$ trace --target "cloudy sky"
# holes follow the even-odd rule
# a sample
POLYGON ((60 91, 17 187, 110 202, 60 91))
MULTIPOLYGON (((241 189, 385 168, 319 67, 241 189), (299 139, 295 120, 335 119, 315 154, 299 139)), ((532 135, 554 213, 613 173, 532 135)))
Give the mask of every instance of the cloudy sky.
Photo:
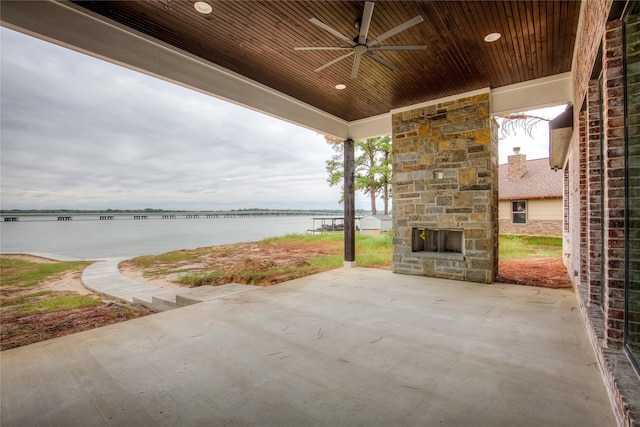
MULTIPOLYGON (((0 28, 1 118, 0 176, 2 209, 128 209, 150 208, 212 210, 248 208, 295 209, 339 209, 340 188, 329 188, 326 179, 325 162, 333 153, 320 134, 148 76, 6 29, 0 28)), ((517 144, 529 158, 548 157, 545 128, 542 141, 521 137, 501 143, 501 164, 517 144)), ((356 208, 369 209, 368 197, 357 196, 356 208)))
MULTIPOLYGON (((499 132, 500 137, 499 148, 499 163, 504 165, 508 160, 508 156, 512 154, 515 147, 520 147, 520 154, 525 154, 529 160, 544 158, 549 157, 549 142, 548 138, 549 134, 548 126, 547 122, 542 121, 535 126, 530 135, 523 130, 519 130, 514 134, 504 136, 499 132)), ((554 118, 566 110, 566 105, 528 111, 527 114, 533 116, 543 118, 549 120, 554 118)), ((500 124, 501 119, 497 118, 500 124)))

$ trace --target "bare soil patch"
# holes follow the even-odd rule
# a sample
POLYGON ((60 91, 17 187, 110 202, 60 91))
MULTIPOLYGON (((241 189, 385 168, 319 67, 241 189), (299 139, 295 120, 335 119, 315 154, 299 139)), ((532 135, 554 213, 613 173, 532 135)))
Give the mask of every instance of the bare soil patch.
POLYGON ((115 301, 104 300, 97 306, 87 307, 71 310, 57 310, 48 312, 31 314, 19 316, 8 314, 0 315, 0 323, 1 337, 0 346, 1 350, 5 350, 71 334, 152 314, 146 308, 115 301))
MULTIPOLYGON (((51 277, 47 281, 27 289, 10 286, 1 286, 0 291, 0 300, 19 296, 40 291, 53 291, 49 296, 75 295, 83 295, 101 297, 100 303, 94 306, 68 310, 57 310, 25 314, 16 314, 0 309, 0 350, 6 350, 103 326, 148 315, 153 313, 144 307, 108 299, 94 293, 82 285, 80 272, 68 272, 51 277)), ((3 255, 3 257, 19 259, 31 262, 52 263, 57 262, 45 258, 23 255, 3 255)))
POLYGON ((262 286, 270 286, 292 279, 292 274, 267 274, 271 270, 300 270, 309 266, 307 259, 339 253, 341 249, 340 243, 323 242, 313 243, 294 243, 284 242, 276 243, 248 242, 176 252, 189 254, 188 258, 176 261, 158 263, 141 268, 135 260, 128 260, 121 263, 119 267, 122 274, 135 280, 165 288, 180 286, 178 280, 183 275, 206 275, 214 272, 218 274, 209 276, 196 284, 214 286, 229 283, 238 283, 262 286))

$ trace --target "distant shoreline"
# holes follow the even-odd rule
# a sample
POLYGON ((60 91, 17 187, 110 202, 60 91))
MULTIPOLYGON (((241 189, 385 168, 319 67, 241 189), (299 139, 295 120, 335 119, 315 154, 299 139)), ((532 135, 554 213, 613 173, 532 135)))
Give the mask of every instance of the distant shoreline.
MULTIPOLYGON (((159 209, 146 208, 144 209, 6 209, 0 210, 0 215, 33 214, 127 214, 150 213, 165 213, 169 214, 174 213, 178 214, 195 213, 207 214, 208 213, 229 213, 233 214, 244 213, 279 213, 283 214, 288 213, 293 214, 316 215, 334 215, 344 213, 343 209, 265 209, 259 208, 223 210, 225 209, 185 210, 159 209)), ((366 210, 360 209, 355 212, 362 214, 369 213, 366 210)))

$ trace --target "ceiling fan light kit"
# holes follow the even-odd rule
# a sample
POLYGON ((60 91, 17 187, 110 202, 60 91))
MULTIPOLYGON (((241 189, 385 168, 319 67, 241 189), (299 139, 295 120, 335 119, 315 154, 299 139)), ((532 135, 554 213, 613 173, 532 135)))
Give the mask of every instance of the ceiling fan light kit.
POLYGON ((359 30, 358 34, 353 40, 319 20, 313 17, 309 21, 313 24, 323 29, 346 43, 348 45, 338 46, 318 46, 296 47, 294 49, 300 51, 346 51, 345 54, 315 69, 316 73, 340 61, 349 57, 354 56, 351 77, 353 79, 357 78, 358 73, 362 56, 367 56, 392 71, 397 70, 396 66, 376 53, 380 51, 424 51, 427 45, 399 46, 392 46, 379 45, 379 43, 413 26, 423 22, 422 16, 417 16, 372 39, 367 38, 374 8, 374 2, 365 2, 363 14, 360 20, 356 22, 356 26, 359 30))

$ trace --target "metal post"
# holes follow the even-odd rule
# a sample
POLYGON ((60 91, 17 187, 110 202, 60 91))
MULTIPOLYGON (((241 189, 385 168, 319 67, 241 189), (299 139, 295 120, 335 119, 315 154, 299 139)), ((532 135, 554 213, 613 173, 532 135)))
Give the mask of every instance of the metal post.
POLYGON ((344 141, 344 267, 356 267, 355 256, 355 181, 354 150, 354 140, 350 138, 344 141))

